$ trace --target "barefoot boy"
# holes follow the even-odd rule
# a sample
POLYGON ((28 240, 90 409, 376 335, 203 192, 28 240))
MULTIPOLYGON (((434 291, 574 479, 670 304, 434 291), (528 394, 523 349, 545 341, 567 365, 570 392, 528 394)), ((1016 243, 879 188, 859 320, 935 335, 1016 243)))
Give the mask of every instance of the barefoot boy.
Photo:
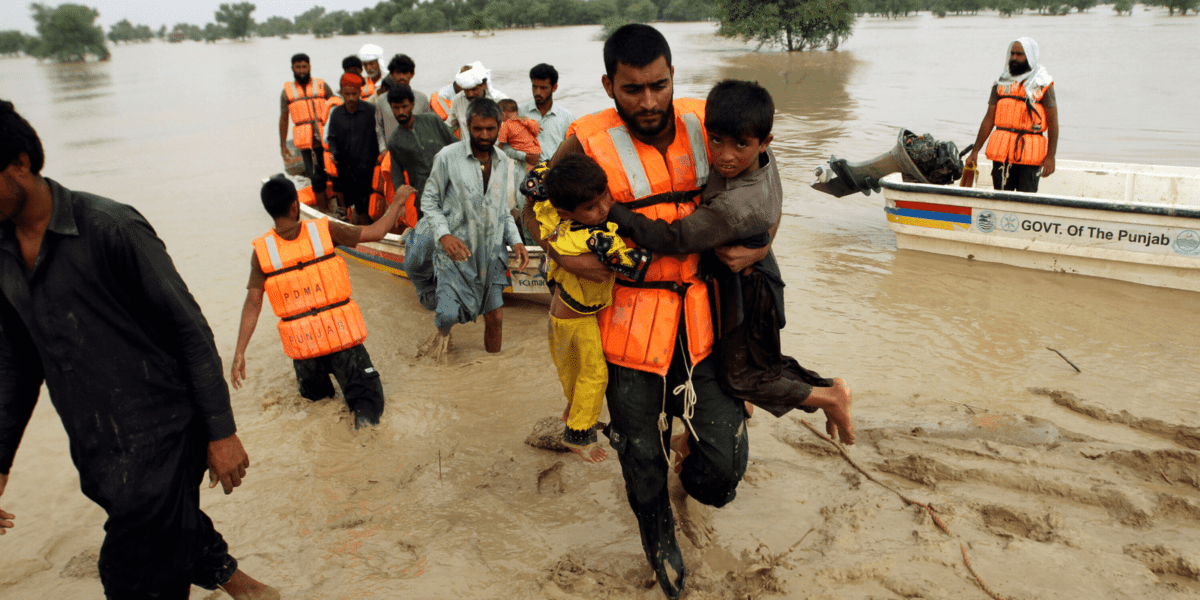
MULTIPOLYGON (((605 459, 608 452, 598 447, 595 428, 602 406, 608 381, 608 373, 596 313, 612 302, 613 277, 598 283, 579 278, 552 264, 547 277, 557 284, 550 310, 550 350, 568 401, 563 417, 565 422, 564 443, 587 462, 594 463, 605 459)), ((651 259, 647 251, 627 248, 616 232, 616 225, 604 222, 613 201, 607 189, 607 178, 603 169, 587 156, 576 154, 563 158, 544 176, 545 193, 550 199, 536 205, 542 236, 561 256, 573 256, 594 252, 611 270, 641 282, 651 259)))
MULTIPOLYGON (((693 214, 671 223, 647 218, 618 204, 612 207, 608 219, 620 225, 621 233, 654 254, 686 254, 728 246, 762 247, 769 244, 782 212, 782 193, 776 161, 769 148, 775 108, 769 92, 754 82, 726 80, 713 87, 706 101, 705 119, 712 170, 701 197, 703 203, 693 214)), ((829 435, 853 444, 850 390, 843 380, 823 378, 781 353, 779 331, 784 327, 783 282, 773 254, 769 251, 765 258, 736 273, 714 259, 705 264, 718 282, 720 312, 714 315, 719 335, 718 346, 721 385, 730 395, 760 407, 778 417, 795 408, 810 412, 825 410, 829 435)))

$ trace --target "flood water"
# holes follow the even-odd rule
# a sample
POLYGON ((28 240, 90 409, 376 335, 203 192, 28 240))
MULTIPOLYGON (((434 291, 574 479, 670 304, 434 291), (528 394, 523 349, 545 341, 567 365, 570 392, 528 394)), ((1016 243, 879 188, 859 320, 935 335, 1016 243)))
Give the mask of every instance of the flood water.
MULTIPOLYGON (((1194 62, 1200 20, 1142 11, 1118 18, 1106 6, 1067 16, 865 18, 838 52, 776 53, 717 37, 712 24, 662 24, 674 52, 676 96, 702 96, 721 78, 758 79, 776 100, 775 144, 785 188, 785 215, 775 247, 788 287, 784 350, 825 375, 845 377, 855 389, 859 427, 921 422, 930 406, 957 403, 1051 418, 1061 409, 1029 388, 1066 389, 1099 405, 1199 427, 1200 294, 988 264, 897 249, 878 195, 834 199, 808 189, 813 168, 831 155, 860 161, 891 149, 900 127, 956 141, 960 148, 972 142, 1009 40, 1031 35, 1056 83, 1061 125, 1058 159, 1200 166, 1200 122, 1194 100, 1200 93, 1194 62), (1079 374, 1046 347, 1059 349, 1083 370, 1079 374)), ((342 58, 368 41, 415 58, 414 88, 430 93, 448 82, 461 64, 480 59, 493 71, 493 85, 520 101, 529 99, 528 68, 545 60, 562 74, 555 100, 580 115, 612 106, 599 83, 604 68, 594 26, 474 35, 457 33, 256 40, 212 45, 194 43, 117 46, 106 64, 57 65, 26 59, 0 59, 0 91, 37 129, 47 150, 44 174, 70 187, 135 205, 154 225, 210 321, 226 364, 233 355, 252 240, 272 225, 257 199, 260 178, 281 170, 277 134, 280 92, 293 52, 310 54, 315 75, 335 82, 342 58)), ((353 266, 355 294, 371 332, 368 346, 387 387, 389 407, 381 435, 399 455, 375 455, 353 468, 375 473, 419 464, 438 469, 436 486, 452 453, 514 452, 534 419, 561 411, 561 394, 546 352, 544 307, 519 303, 506 309, 504 356, 484 356, 481 325, 458 327, 450 368, 411 362, 416 346, 432 329, 431 316, 419 309, 408 282, 353 266)), ((307 424, 268 309, 248 353, 251 382, 232 397, 249 452, 264 456, 247 481, 245 511, 276 485, 307 475, 271 446, 292 443, 329 458, 316 469, 331 474, 359 445, 347 430, 307 424)), ((2 505, 12 510, 18 482, 29 497, 87 507, 73 486, 63 435, 47 402, 42 402, 13 471, 58 472, 51 490, 32 492, 29 479, 15 479, 2 505)), ((462 518, 497 518, 492 533, 518 531, 525 520, 570 521, 546 507, 500 518, 466 504, 462 518)), ((82 508, 77 530, 98 540, 100 519, 94 508, 82 508)), ((487 474, 446 472, 469 491, 487 474)), ((506 542, 480 533, 474 544, 503 554, 506 542)), ((295 492, 293 508, 315 489, 295 492)), ((260 531, 252 525, 239 532, 243 539, 260 531)))

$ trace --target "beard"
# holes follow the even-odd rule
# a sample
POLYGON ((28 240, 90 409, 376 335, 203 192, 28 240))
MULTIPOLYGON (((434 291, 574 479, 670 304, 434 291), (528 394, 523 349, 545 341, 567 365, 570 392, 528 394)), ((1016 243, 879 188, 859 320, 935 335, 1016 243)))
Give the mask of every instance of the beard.
POLYGON ((302 76, 294 74, 294 78, 297 84, 301 86, 306 86, 311 79, 311 74, 307 74, 302 76))
POLYGON ((379 78, 381 74, 381 69, 376 69, 368 68, 365 73, 373 80, 379 78))
POLYGON ((662 132, 673 122, 674 118, 673 101, 665 111, 645 110, 638 111, 631 114, 626 112, 619 103, 616 103, 616 111, 628 128, 639 135, 645 137, 651 137, 657 135, 662 132), (637 122, 637 117, 650 115, 655 114, 661 115, 659 122, 651 127, 643 127, 637 122))
POLYGON ((1027 60, 1025 61, 1021 61, 1009 60, 1009 73, 1014 76, 1023 74, 1031 70, 1030 66, 1027 60))
POLYGON ((399 124, 407 128, 408 123, 412 120, 412 114, 410 113, 408 114, 402 114, 395 117, 398 123, 399 124))
POLYGON ((478 152, 489 152, 493 149, 496 142, 496 137, 478 137, 470 136, 470 145, 473 151, 478 152))

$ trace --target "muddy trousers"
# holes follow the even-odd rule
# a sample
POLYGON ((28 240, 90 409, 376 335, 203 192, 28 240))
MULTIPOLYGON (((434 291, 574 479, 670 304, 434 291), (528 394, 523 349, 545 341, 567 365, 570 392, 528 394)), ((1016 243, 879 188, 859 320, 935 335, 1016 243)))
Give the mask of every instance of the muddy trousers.
POLYGON ((207 435, 199 421, 182 433, 149 442, 145 448, 132 449, 124 458, 136 465, 124 472, 128 477, 111 477, 121 471, 120 466, 109 476, 100 478, 81 472, 81 483, 86 495, 107 511, 108 518, 105 524, 106 536, 101 547, 98 567, 107 600, 182 600, 187 598, 192 584, 211 590, 228 581, 237 570, 237 560, 228 554, 227 544, 210 519, 200 508, 200 490, 207 465, 207 435))
POLYGON ((385 397, 379 374, 374 368, 364 344, 360 344, 325 356, 293 361, 301 395, 312 401, 333 397, 336 393, 328 375, 333 375, 341 389, 346 402, 351 411, 364 417, 373 424, 378 423, 384 409, 385 397))
MULTIPOLYGON (((685 583, 683 559, 675 535, 674 520, 667 488, 668 463, 663 448, 668 447, 672 418, 682 416, 683 396, 673 394, 674 389, 687 381, 686 355, 677 348, 665 380, 667 423, 667 432, 659 432, 658 421, 664 398, 664 379, 658 375, 610 364, 607 397, 611 420, 607 433, 621 464, 628 500, 637 519, 644 551, 663 591, 670 598, 677 598, 685 583)), ((688 435, 690 454, 683 463, 680 478, 686 492, 701 503, 720 508, 735 499, 737 486, 747 468, 748 444, 743 404, 724 393, 718 381, 714 360, 710 357, 697 364, 692 373, 692 383, 697 396, 694 416, 690 420, 701 441, 688 435)))

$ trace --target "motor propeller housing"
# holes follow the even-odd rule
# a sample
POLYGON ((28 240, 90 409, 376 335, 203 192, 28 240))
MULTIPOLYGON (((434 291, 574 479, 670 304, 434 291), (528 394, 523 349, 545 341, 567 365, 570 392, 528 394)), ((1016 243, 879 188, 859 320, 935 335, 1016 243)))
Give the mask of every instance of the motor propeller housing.
POLYGON ((919 136, 906 129, 899 132, 897 143, 890 151, 867 161, 851 163, 832 155, 827 165, 815 168, 817 180, 812 185, 813 189, 839 197, 861 192, 869 196, 872 191, 880 192, 879 180, 887 175, 898 172, 902 173, 907 181, 944 185, 952 183, 962 176, 963 164, 956 146, 952 141, 937 141, 929 134, 919 136))

